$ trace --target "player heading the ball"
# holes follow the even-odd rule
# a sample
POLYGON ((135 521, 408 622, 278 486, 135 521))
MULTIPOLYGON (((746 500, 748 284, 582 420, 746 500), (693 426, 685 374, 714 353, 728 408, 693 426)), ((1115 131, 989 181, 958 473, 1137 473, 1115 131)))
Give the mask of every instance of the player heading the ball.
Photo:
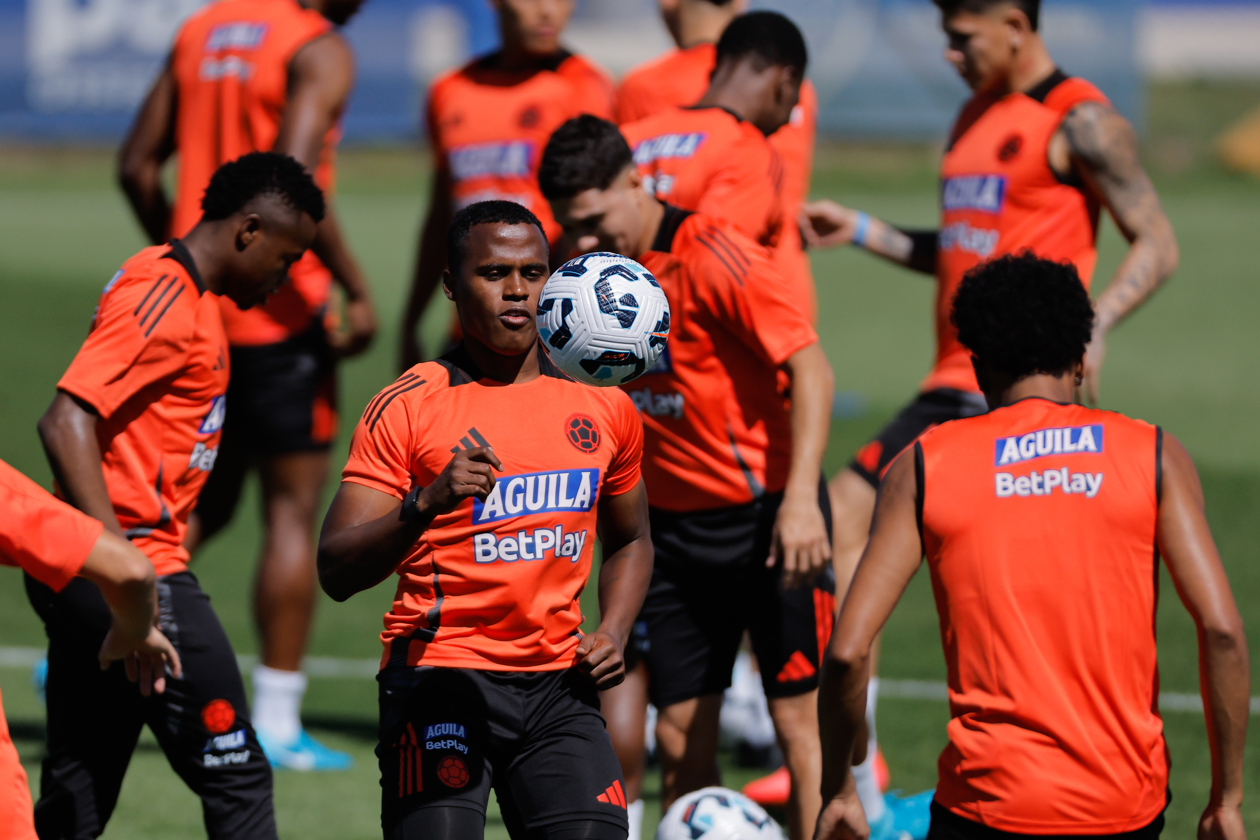
POLYGON ((644 467, 656 554, 652 583, 641 617, 648 643, 643 654, 650 676, 650 698, 660 711, 657 733, 663 773, 662 805, 717 781, 715 750, 720 705, 744 631, 750 631, 773 717, 793 783, 788 822, 794 840, 810 837, 821 803, 818 794, 821 766, 814 695, 819 657, 830 631, 833 596, 827 502, 820 468, 829 430, 833 376, 801 300, 792 295, 767 251, 726 221, 665 205, 646 191, 628 145, 615 124, 584 115, 564 123, 549 140, 539 169, 540 185, 562 227, 580 251, 616 251, 642 263, 658 280, 670 305, 671 331, 666 351, 650 371, 626 386, 644 420, 644 467), (780 374, 787 380, 787 394, 780 390, 780 374))
POLYGON ((630 398, 617 388, 595 388, 574 381, 553 365, 539 344, 535 315, 548 274, 548 245, 540 222, 530 211, 510 201, 473 203, 455 215, 448 235, 443 291, 456 304, 463 342, 442 359, 417 365, 369 402, 358 425, 340 487, 325 520, 318 554, 323 589, 339 602, 397 573, 397 594, 381 637, 385 647, 380 677, 382 817, 386 837, 481 838, 492 785, 511 836, 579 837, 594 840, 626 840, 626 806, 619 766, 599 712, 598 691, 622 681, 624 646, 648 585, 652 561, 646 493, 640 473, 643 429, 630 398), (589 579, 597 530, 604 556, 599 576, 600 624, 583 636, 580 596, 589 579))

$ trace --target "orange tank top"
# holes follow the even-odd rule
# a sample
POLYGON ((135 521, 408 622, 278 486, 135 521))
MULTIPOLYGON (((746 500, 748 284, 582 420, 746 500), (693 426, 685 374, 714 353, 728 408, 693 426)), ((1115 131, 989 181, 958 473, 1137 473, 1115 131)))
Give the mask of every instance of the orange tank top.
POLYGON ((1155 536, 1158 512, 1160 431, 1157 427, 1110 412, 1032 398, 975 417, 946 423, 924 434, 916 445, 922 537, 935 595, 947 668, 950 707, 949 742, 939 760, 936 802, 958 815, 1002 831, 1029 834, 1111 834, 1132 831, 1151 823, 1166 805, 1168 758, 1159 715, 1155 627, 1157 572, 1155 536))
MULTIPOLYGON (((172 235, 181 237, 201 219, 201 198, 216 168, 248 152, 269 150, 274 146, 287 102, 287 85, 290 62, 301 47, 332 30, 332 24, 316 11, 302 7, 296 0, 217 0, 191 16, 177 35, 170 62, 177 87, 176 146, 179 156, 178 186, 172 220, 172 235)), ((242 311, 224 296, 221 300, 228 339, 232 345, 257 345, 279 342, 305 330, 326 306, 330 290, 331 275, 310 251, 290 270, 290 280, 262 306, 242 311)), ((333 186, 332 154, 341 128, 330 128, 315 179, 327 193, 333 186)))
POLYGON ((1049 259, 1072 261, 1088 289, 1096 261, 1096 238, 1099 215, 1099 202, 1080 185, 1062 182, 1048 164, 1049 143, 1065 116, 1078 104, 1091 101, 1108 102, 1099 90, 1084 79, 1070 78, 1059 71, 1031 90, 999 97, 976 96, 964 106, 953 128, 941 168, 941 211, 936 275, 937 281, 935 320, 937 343, 934 368, 922 385, 923 390, 947 388, 979 392, 967 351, 959 342, 950 318, 953 299, 965 273, 987 259, 1028 250, 1049 259))

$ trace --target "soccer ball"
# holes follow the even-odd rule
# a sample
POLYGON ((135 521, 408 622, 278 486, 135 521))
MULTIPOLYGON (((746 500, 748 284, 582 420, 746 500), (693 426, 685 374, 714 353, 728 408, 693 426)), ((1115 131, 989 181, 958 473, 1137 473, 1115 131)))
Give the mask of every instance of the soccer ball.
POLYGON ((722 787, 707 787, 691 793, 675 801, 658 826, 655 840, 783 840, 783 834, 777 823, 758 805, 742 794, 722 787))
POLYGON ((649 370, 665 348, 670 328, 670 309, 664 293, 651 273, 639 263, 620 255, 598 251, 570 260, 549 277, 538 304, 538 329, 544 345, 555 364, 578 381, 597 386, 613 386, 627 383, 649 370))

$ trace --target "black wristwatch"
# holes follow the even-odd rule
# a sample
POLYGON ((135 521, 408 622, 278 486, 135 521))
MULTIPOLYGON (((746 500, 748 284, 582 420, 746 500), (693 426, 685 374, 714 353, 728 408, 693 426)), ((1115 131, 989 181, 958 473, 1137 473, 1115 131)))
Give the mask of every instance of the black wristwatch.
POLYGON ((422 515, 417 506, 418 495, 423 491, 424 487, 416 485, 411 490, 404 499, 402 507, 400 511, 400 520, 404 522, 415 522, 421 519, 422 515))

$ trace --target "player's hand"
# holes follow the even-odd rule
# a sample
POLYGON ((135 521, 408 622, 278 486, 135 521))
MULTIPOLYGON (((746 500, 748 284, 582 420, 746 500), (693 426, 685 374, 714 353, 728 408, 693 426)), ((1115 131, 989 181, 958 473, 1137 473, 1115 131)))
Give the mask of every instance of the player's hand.
POLYGON ((1239 806, 1215 805, 1208 808, 1201 817, 1197 834, 1198 840, 1245 840, 1246 836, 1245 826, 1239 806))
POLYGON ((781 565, 784 587, 790 589, 809 583, 829 566, 831 555, 831 544, 816 493, 794 497, 785 494, 777 514, 772 537, 770 554, 766 564, 768 568, 781 565))
POLYGON ((590 676, 599 691, 606 690, 622 683, 625 677, 625 663, 620 646, 612 636, 606 632, 598 630, 583 637, 577 649, 576 667, 590 676))
POLYGON ((165 676, 168 669, 175 678, 182 677, 182 665, 177 651, 156 625, 152 626, 146 638, 137 642, 133 639, 128 639, 125 631, 115 622, 111 627, 99 652, 99 662, 102 670, 106 670, 116 661, 123 660, 128 679, 139 684, 141 694, 147 697, 154 693, 160 694, 165 691, 165 676))
POLYGON ((345 301, 344 310, 344 328, 330 336, 330 342, 338 358, 347 358, 360 354, 369 347, 378 329, 378 320, 371 301, 366 298, 345 301))
POLYGON ((798 222, 806 244, 811 247, 833 247, 851 244, 857 227, 858 211, 844 207, 831 200, 824 199, 816 201, 803 203, 799 212, 798 222))
POLYGON ((460 451, 453 456, 436 480, 418 494, 417 507, 426 514, 435 515, 450 512, 466 499, 472 497, 484 502, 496 483, 494 470, 502 471, 502 464, 491 447, 485 446, 460 451))
POLYGON ((814 840, 867 840, 870 832, 855 786, 851 779, 845 790, 824 805, 816 825, 814 840))
POLYGON ((1101 371, 1106 351, 1106 332, 1095 326, 1091 340, 1086 350, 1083 381, 1077 388, 1076 400, 1082 404, 1097 406, 1099 399, 1101 371))

